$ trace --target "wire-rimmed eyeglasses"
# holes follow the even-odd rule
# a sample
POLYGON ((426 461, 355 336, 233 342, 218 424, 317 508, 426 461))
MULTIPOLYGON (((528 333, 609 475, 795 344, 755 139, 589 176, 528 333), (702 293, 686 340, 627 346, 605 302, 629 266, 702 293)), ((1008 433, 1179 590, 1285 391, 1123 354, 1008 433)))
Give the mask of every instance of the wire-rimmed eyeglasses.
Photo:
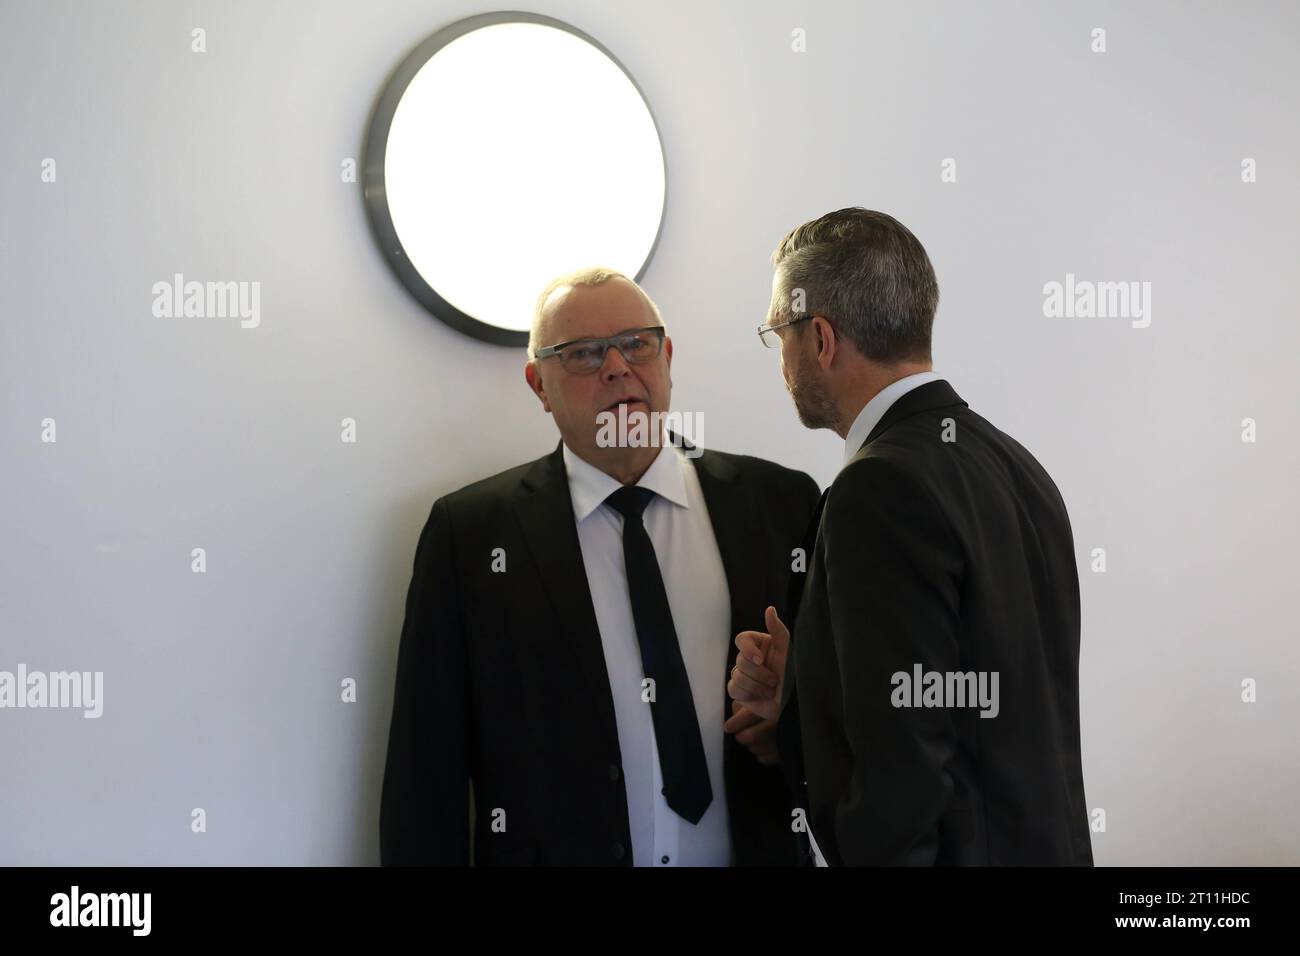
POLYGON ((601 368, 609 348, 616 348, 626 362, 632 365, 644 364, 657 358, 661 351, 665 333, 663 325, 627 330, 608 337, 577 339, 538 349, 533 357, 539 360, 558 355, 564 370, 576 374, 590 374, 601 368))
POLYGON ((760 340, 766 348, 775 349, 780 347, 780 337, 775 333, 778 330, 813 317, 811 313, 800 313, 788 320, 774 325, 760 325, 757 329, 760 340))

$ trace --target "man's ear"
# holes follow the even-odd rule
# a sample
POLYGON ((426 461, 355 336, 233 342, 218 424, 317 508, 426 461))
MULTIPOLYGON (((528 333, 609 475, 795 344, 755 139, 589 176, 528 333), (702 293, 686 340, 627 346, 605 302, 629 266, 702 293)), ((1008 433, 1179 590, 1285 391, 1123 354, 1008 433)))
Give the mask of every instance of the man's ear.
POLYGON ((545 411, 551 412, 551 408, 546 394, 544 384, 536 360, 530 360, 524 367, 525 379, 530 388, 537 396, 541 402, 545 411))
POLYGON ((814 315, 811 321, 816 335, 815 345, 817 362, 823 370, 828 370, 833 362, 840 345, 833 327, 823 316, 814 315))

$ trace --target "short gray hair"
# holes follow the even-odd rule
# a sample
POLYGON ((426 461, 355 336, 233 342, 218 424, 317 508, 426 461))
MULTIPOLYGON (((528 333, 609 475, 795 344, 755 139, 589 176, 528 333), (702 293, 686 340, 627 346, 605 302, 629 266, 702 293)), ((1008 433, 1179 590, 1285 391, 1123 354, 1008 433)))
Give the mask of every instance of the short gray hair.
POLYGON ((931 360, 931 329, 940 296, 936 276, 923 246, 906 227, 889 215, 855 206, 835 211, 797 227, 784 237, 772 255, 773 266, 781 269, 780 289, 774 290, 773 308, 781 319, 794 318, 791 306, 796 289, 804 292, 802 312, 824 315, 840 335, 847 337, 867 359, 888 364, 904 360, 931 360))
POLYGON ((540 337, 544 307, 550 296, 558 289, 570 286, 597 286, 613 279, 625 279, 635 287, 650 307, 658 325, 663 326, 664 322, 658 306, 634 279, 617 270, 602 266, 594 266, 581 269, 556 277, 545 287, 536 300, 530 331, 528 346, 529 357, 533 357, 538 349, 543 347, 540 337))

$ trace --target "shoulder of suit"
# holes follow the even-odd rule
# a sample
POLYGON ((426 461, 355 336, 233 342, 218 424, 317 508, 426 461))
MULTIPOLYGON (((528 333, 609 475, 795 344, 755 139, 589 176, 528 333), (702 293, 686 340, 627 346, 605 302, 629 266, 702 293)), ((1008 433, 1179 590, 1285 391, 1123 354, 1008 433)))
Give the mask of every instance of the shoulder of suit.
POLYGON ((528 472, 548 455, 542 458, 518 465, 470 483, 455 491, 443 496, 434 503, 435 508, 442 503, 450 512, 476 508, 501 506, 514 496, 528 472))
POLYGON ((703 456, 716 456, 718 460, 728 465, 744 476, 758 480, 780 484, 798 485, 812 483, 815 487, 815 482, 807 473, 758 457, 709 449, 704 449, 703 456))
POLYGON ((858 485, 868 485, 876 487, 919 481, 926 476, 926 467, 923 454, 919 454, 914 444, 897 440, 898 436, 885 435, 873 442, 847 463, 838 473, 832 484, 832 497, 846 488, 858 485))

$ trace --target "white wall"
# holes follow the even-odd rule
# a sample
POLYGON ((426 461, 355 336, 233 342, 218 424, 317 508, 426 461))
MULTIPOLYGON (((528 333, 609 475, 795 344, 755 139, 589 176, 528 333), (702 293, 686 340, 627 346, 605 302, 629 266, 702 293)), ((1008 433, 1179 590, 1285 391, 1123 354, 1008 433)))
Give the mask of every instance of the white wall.
MULTIPOLYGON (((0 669, 104 671, 104 714, 0 709, 0 864, 376 863, 377 811, 398 633, 416 539, 434 497, 550 450, 557 436, 521 380, 522 353, 465 339, 424 313, 386 269, 369 234, 357 185, 340 183, 340 161, 359 156, 367 114, 389 69, 426 34, 492 3, 103 3, 5 1, 0 10, 0 446, 0 669), (151 285, 178 271, 190 278, 261 282, 261 324, 153 317, 151 285), (358 420, 358 444, 339 442, 341 418, 358 420), (358 704, 338 700, 342 678, 358 680, 358 704), (207 29, 208 53, 189 52, 193 27, 207 29), (207 574, 190 573, 194 547, 207 549, 207 574), (193 807, 207 810, 207 833, 190 832, 193 807), (56 419, 58 443, 40 441, 42 419, 56 419), (43 158, 57 160, 57 183, 40 182, 43 158)), ((639 80, 659 118, 667 152, 670 197, 660 247, 645 279, 675 337, 675 407, 705 413, 707 444, 804 467, 827 484, 842 454, 837 437, 798 426, 772 354, 754 340, 769 296, 769 252, 788 228, 838 206, 865 205, 899 216, 929 248, 941 285, 936 364, 974 408, 1023 441, 1057 479, 1074 519, 1083 591, 1082 711, 1087 802, 1108 814, 1093 843, 1099 864, 1300 864, 1296 570, 1295 298, 1300 14, 1292 3, 592 3, 558 0, 527 7, 568 21, 605 43, 639 80), (1152 282, 1152 321, 1044 318, 1042 286, 1070 272, 1082 279, 1152 282), (1090 30, 1107 28, 1108 52, 1090 53, 1090 30), (1242 157, 1258 160, 1258 183, 1240 182, 1242 157), (1089 571, 1091 548, 1107 549, 1107 573, 1089 571), (1258 703, 1240 702, 1242 679, 1258 680, 1258 703), (958 160, 958 182, 939 182, 944 157, 958 160), (1244 417, 1257 419, 1258 442, 1241 442, 1244 417), (807 30, 807 53, 790 51, 793 29, 807 30)))

